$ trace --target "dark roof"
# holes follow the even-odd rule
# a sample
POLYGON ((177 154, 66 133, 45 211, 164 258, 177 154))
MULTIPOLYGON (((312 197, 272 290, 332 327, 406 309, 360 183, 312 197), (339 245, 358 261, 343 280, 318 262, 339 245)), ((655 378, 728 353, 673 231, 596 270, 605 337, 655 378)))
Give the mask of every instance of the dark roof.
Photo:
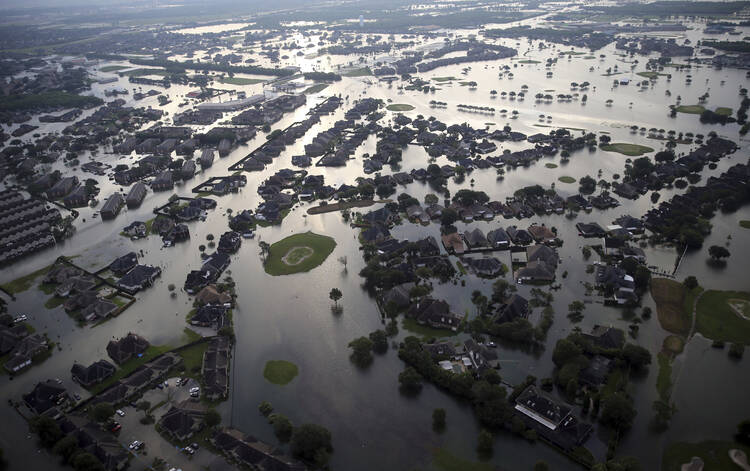
POLYGON ((86 367, 80 364, 76 363, 72 367, 71 372, 73 379, 83 386, 88 387, 99 383, 113 374, 116 370, 115 366, 103 359, 97 361, 86 367))
POLYGON ((41 414, 54 406, 60 397, 66 393, 65 388, 52 380, 47 380, 36 385, 32 391, 24 395, 23 396, 24 401, 28 407, 38 414, 41 414))

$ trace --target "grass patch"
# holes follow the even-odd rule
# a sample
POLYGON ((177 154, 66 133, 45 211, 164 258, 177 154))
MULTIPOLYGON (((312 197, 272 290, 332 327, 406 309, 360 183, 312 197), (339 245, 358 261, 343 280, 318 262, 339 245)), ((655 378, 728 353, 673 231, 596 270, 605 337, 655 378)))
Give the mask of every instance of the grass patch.
POLYGON ((655 151, 650 147, 635 144, 623 143, 613 143, 609 144, 600 146, 602 150, 610 152, 615 152, 623 154, 629 156, 638 156, 655 151))
POLYGON ((329 84, 322 83, 320 84, 316 84, 304 90, 303 94, 312 94, 317 93, 323 90, 328 87, 329 84))
POLYGON ((368 67, 364 67, 362 68, 354 69, 342 74, 342 76, 349 77, 355 77, 372 76, 373 74, 370 68, 368 67))
POLYGON ((436 77, 429 79, 436 82, 447 82, 455 80, 457 80, 455 77, 451 76, 445 76, 441 77, 436 77))
POLYGON ((685 342, 683 338, 679 336, 675 335, 669 335, 663 340, 662 350, 666 353, 677 355, 683 352, 685 342))
POLYGON ((433 464, 435 468, 441 471, 493 471, 496 469, 493 464, 482 462, 476 462, 464 459, 454 455, 444 448, 438 448, 433 454, 433 464))
POLYGON ((656 387, 660 398, 665 401, 668 401, 671 395, 671 387, 672 385, 671 380, 672 368, 670 356, 661 351, 657 356, 657 361, 659 369, 656 381, 656 387))
POLYGON ((663 76, 668 74, 666 74, 650 71, 645 71, 643 72, 639 72, 635 75, 642 77, 651 79, 656 78, 659 76, 663 76))
POLYGON ((386 107, 389 111, 397 112, 412 111, 414 108, 414 106, 407 104, 391 104, 386 107))
POLYGON ((282 360, 271 360, 266 363, 263 373, 264 378, 272 384, 281 385, 285 385, 292 381, 298 374, 298 367, 293 363, 282 360))
POLYGON ((257 79, 238 77, 223 77, 218 80, 224 84, 229 84, 242 86, 243 85, 251 85, 265 82, 265 79, 257 79))
POLYGON ((102 382, 89 389, 89 391, 92 395, 96 395, 124 377, 126 377, 138 368, 155 357, 172 349, 170 345, 156 346, 153 345, 148 347, 148 348, 140 358, 133 358, 124 363, 116 370, 114 374, 102 382))
POLYGON ((703 294, 697 304, 696 330, 709 339, 735 343, 750 344, 750 321, 744 318, 729 305, 729 300, 739 300, 750 301, 750 292, 708 290, 703 294))
POLYGON ((147 68, 139 68, 119 73, 123 76, 134 77, 146 76, 150 75, 167 76, 171 73, 163 69, 147 68))
MULTIPOLYGON (((186 344, 194 342, 201 339, 203 337, 193 330, 189 328, 185 327, 183 330, 183 339, 186 344)), ((189 311, 194 314, 198 310, 196 309, 189 311)))
POLYGON ((53 265, 48 266, 24 276, 18 278, 1 286, 3 290, 13 295, 21 293, 32 287, 37 278, 48 273, 53 265))
POLYGON ((687 335, 690 329, 691 323, 692 309, 689 311, 685 309, 685 303, 686 291, 683 285, 678 282, 664 278, 653 278, 651 284, 651 294, 656 304, 657 310, 657 314, 661 327, 671 333, 681 335, 687 335))
POLYGON ((183 364, 186 374, 194 379, 199 379, 204 354, 208 347, 209 343, 207 342, 203 342, 177 352, 176 352, 183 360, 183 364))
POLYGON ((546 162, 545 167, 551 169, 558 168, 558 165, 553 163, 547 163, 546 162))
POLYGON ((680 471, 682 464, 689 463, 693 456, 701 458, 704 462, 704 469, 709 470, 734 470, 740 468, 733 463, 728 453, 730 449, 739 449, 750 455, 750 447, 728 441, 705 441, 698 443, 678 442, 669 444, 663 454, 661 469, 663 471, 680 471))
POLYGON ((53 296, 46 301, 44 305, 46 309, 53 309, 65 303, 65 298, 60 297, 56 296, 53 296))
POLYGON ((462 263, 461 261, 457 261, 456 264, 458 269, 462 276, 467 274, 467 271, 465 267, 462 263))
POLYGON ((0 98, 0 111, 17 111, 30 110, 42 108, 83 108, 97 106, 103 104, 103 100, 94 96, 85 96, 65 92, 54 91, 35 94, 11 95, 0 98))
POLYGON ((706 109, 701 105, 682 105, 675 107, 675 111, 680 113, 695 114, 701 114, 706 109))
POLYGON ((265 266, 265 272, 273 276, 286 275, 296 273, 309 271, 323 263, 327 257, 331 254, 337 244, 333 238, 312 233, 307 231, 306 233, 296 234, 288 237, 271 245, 270 250, 265 266), (304 247, 311 249, 313 252, 299 262, 297 248, 304 247), (286 263, 283 259, 290 252, 295 260, 288 259, 286 263))
POLYGON ((115 72, 120 70, 124 70, 130 68, 129 66, 115 65, 111 65, 109 66, 105 66, 98 69, 102 72, 115 72))
POLYGON ((577 181, 575 178, 568 176, 562 176, 558 178, 558 181, 563 182, 561 183, 571 184, 575 183, 577 181))
POLYGON ((723 116, 731 116, 733 111, 732 108, 724 107, 720 107, 716 108, 715 113, 716 113, 723 116))
POLYGON ((517 61, 517 63, 522 64, 538 64, 542 62, 540 61, 528 59, 524 59, 526 60, 521 60, 517 61))
POLYGON ((743 220, 739 221, 739 226, 746 229, 750 229, 750 220, 743 220))
POLYGON ((419 324, 416 320, 412 318, 404 317, 402 320, 402 328, 423 338, 433 338, 431 337, 439 338, 457 335, 457 333, 449 329, 438 329, 428 326, 419 324))

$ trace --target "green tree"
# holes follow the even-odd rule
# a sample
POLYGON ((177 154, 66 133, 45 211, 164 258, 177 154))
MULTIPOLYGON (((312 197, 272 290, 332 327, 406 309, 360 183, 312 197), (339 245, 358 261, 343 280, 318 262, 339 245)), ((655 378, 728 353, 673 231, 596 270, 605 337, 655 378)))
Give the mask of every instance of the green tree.
POLYGON ((102 423, 106 421, 112 417, 115 412, 113 407, 111 404, 104 402, 95 404, 90 411, 91 418, 97 422, 102 423))
POLYGON ((100 460, 93 455, 89 453, 78 453, 74 458, 72 463, 73 467, 76 471, 104 471, 104 467, 100 460))
POLYGON ((572 341, 565 338, 558 340, 558 341, 553 352, 552 359, 553 362, 556 366, 561 367, 573 359, 581 355, 582 351, 580 347, 572 341))
POLYGON ((728 258, 730 256, 730 252, 725 247, 716 245, 712 245, 708 250, 709 255, 713 260, 718 261, 724 258, 728 258))
POLYGON ((458 213, 454 209, 450 208, 445 208, 441 213, 441 224, 444 226, 450 226, 458 220, 458 213))
POLYGON ((477 449, 480 453, 485 454, 491 454, 493 450, 494 443, 492 434, 486 429, 482 429, 479 434, 478 439, 478 444, 477 449))
POLYGON ((423 377, 417 370, 410 366, 404 369, 398 376, 398 380, 402 391, 413 394, 420 392, 423 384, 423 377))
POLYGON ((689 290, 692 290, 698 287, 698 282, 696 277, 694 276, 689 276, 685 278, 683 282, 683 286, 689 290))
POLYGON ((629 343, 624 346, 622 353, 623 359, 635 370, 639 370, 649 365, 652 360, 651 353, 643 347, 629 343))
POLYGON ((369 334, 369 338, 373 344, 373 351, 377 353, 381 354, 386 352, 388 348, 388 340, 387 335, 385 331, 379 329, 369 334))
POLYGON ((291 421, 286 417, 280 414, 273 414, 270 419, 273 426, 274 432, 279 441, 283 442, 287 442, 291 439, 293 432, 293 427, 291 421))
POLYGON ((325 427, 315 424, 304 424, 294 429, 291 440, 290 448, 293 455, 307 463, 320 467, 324 466, 328 461, 330 454, 333 450, 331 438, 331 433, 325 427))
POLYGON ((433 429, 437 431, 441 431, 445 429, 446 423, 446 413, 445 409, 439 408, 433 409, 432 418, 432 423, 433 429))
POLYGON ((625 431, 630 428, 637 413, 634 408, 631 399, 622 392, 616 392, 605 397, 602 401, 602 410, 600 420, 603 424, 619 431, 625 431))
POLYGON ((262 401, 259 405, 258 408, 261 414, 267 417, 273 412, 273 407, 270 403, 266 401, 262 401))
POLYGON ((336 308, 338 308, 338 300, 342 298, 343 295, 341 291, 337 288, 332 288, 329 294, 329 298, 334 301, 336 308))
POLYGON ((348 345, 352 350, 350 358, 358 367, 367 367, 373 360, 372 353, 373 343, 368 337, 360 337, 350 342, 348 345))
POLYGON ((66 436, 57 442, 52 449, 53 453, 61 457, 64 463, 71 463, 72 458, 78 453, 80 452, 77 439, 75 435, 71 434, 66 436))
POLYGON ((215 427, 221 423, 221 416, 215 409, 211 408, 206 412, 204 420, 205 424, 209 427, 215 427))
POLYGON ((56 421, 50 417, 46 416, 38 416, 31 419, 30 424, 31 430, 39 436, 40 441, 43 446, 49 448, 58 442, 64 435, 56 421))

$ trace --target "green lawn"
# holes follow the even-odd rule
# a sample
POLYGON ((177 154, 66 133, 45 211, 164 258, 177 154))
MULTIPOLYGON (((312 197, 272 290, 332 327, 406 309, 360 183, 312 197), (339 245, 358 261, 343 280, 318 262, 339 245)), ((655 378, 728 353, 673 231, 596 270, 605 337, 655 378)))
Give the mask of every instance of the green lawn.
POLYGON ((401 328, 424 338, 429 338, 433 337, 437 338, 448 337, 456 335, 458 333, 448 329, 438 329, 428 326, 419 324, 414 318, 403 317, 401 328))
POLYGON ((266 81, 263 79, 255 79, 239 77, 223 77, 218 80, 222 83, 227 84, 238 85, 242 86, 245 85, 249 85, 261 83, 266 81))
POLYGON ((317 93, 323 90, 328 87, 329 84, 321 83, 322 84, 317 84, 310 87, 304 90, 303 94, 312 94, 317 93))
POLYGON ((747 229, 750 229, 750 220, 740 220, 739 223, 740 227, 747 229))
POLYGON ((682 284, 678 282, 664 278, 653 278, 651 284, 651 294, 656 304, 657 310, 657 314, 661 327, 667 331, 676 334, 687 335, 690 329, 691 324, 692 308, 686 310, 686 304, 685 299, 687 294, 682 284))
POLYGON ((562 176, 557 179, 560 181, 560 182, 568 184, 572 184, 576 182, 576 179, 570 176, 562 176))
POLYGON ((720 107, 716 108, 715 113, 716 113, 723 116, 731 116, 733 111, 732 108, 724 107, 720 107))
POLYGON ((208 342, 202 342, 180 351, 176 352, 183 360, 183 365, 187 375, 196 379, 199 378, 203 360, 204 353, 208 347, 208 342))
POLYGON ((386 107, 388 109, 387 110, 396 112, 411 111, 414 109, 414 106, 407 104, 391 104, 386 107))
POLYGON ((293 363, 282 360, 271 360, 266 363, 263 373, 264 378, 273 384, 280 385, 285 385, 292 381, 298 374, 298 367, 293 363))
POLYGON ((98 69, 102 72, 115 72, 120 70, 124 70, 130 68, 129 66, 116 65, 113 65, 109 66, 105 66, 98 69))
POLYGON ((558 168, 558 165, 553 163, 546 163, 545 166, 546 168, 555 169, 553 168, 558 168))
POLYGON ((750 345, 750 320, 744 319, 728 305, 728 299, 738 299, 750 301, 750 292, 709 290, 705 292, 698 302, 697 309, 696 330, 704 336, 713 340, 722 340, 726 342, 740 343, 750 345))
POLYGON ((441 471, 495 471, 495 466, 489 463, 471 461, 454 455, 449 451, 443 448, 438 448, 433 454, 433 464, 435 468, 441 471))
POLYGON ((659 369, 656 382, 656 386, 659 396, 663 400, 668 401, 670 397, 672 384, 671 381, 672 368, 671 361, 668 355, 662 352, 657 355, 657 361, 659 369))
POLYGON ((269 275, 277 276, 309 271, 323 263, 337 245, 333 238, 307 232, 290 236, 271 245, 269 255, 264 269, 269 275), (300 251, 295 249, 306 247, 312 250, 312 254, 301 260, 300 251), (291 258, 286 262, 282 259, 289 254, 291 258))
POLYGON ((521 60, 517 61, 517 63, 524 64, 538 64, 542 62, 540 61, 528 59, 524 59, 526 60, 521 60))
POLYGON ((122 76, 135 77, 153 75, 166 76, 171 74, 164 69, 146 68, 139 68, 131 70, 125 72, 121 72, 122 76))
POLYGON ((693 456, 700 457, 704 462, 704 469, 708 471, 711 470, 724 471, 739 470, 740 468, 734 464, 728 454, 729 450, 736 448, 745 451, 746 454, 750 455, 750 447, 726 441, 705 441, 698 443, 676 442, 668 445, 662 457, 662 462, 661 471, 680 471, 682 464, 689 463, 693 456))
POLYGON ((675 108, 675 111, 680 113, 695 114, 701 114, 706 109, 701 105, 682 105, 675 108))
POLYGON ((53 309, 65 303, 65 298, 60 297, 56 296, 53 296, 46 301, 44 305, 46 309, 53 309))
POLYGON ((49 272, 53 265, 48 266, 12 281, 1 286, 7 292, 13 294, 18 294, 27 290, 32 287, 37 278, 44 275, 49 272))
POLYGON ((452 76, 444 76, 442 77, 434 77, 430 79, 430 80, 438 82, 446 82, 456 80, 456 78, 452 76))
POLYGON ((638 72, 636 75, 646 78, 650 79, 655 78, 661 75, 668 75, 660 73, 656 72, 650 71, 647 71, 643 72, 638 72))
POLYGON ((623 143, 612 143, 605 145, 601 145, 600 148, 605 151, 611 152, 615 152, 623 154, 629 156, 638 156, 655 151, 650 147, 635 144, 623 143))
POLYGON ((126 377, 142 365, 157 356, 172 349, 170 345, 158 346, 151 345, 148 348, 140 358, 133 358, 122 364, 115 372, 115 373, 104 381, 90 388, 89 391, 92 395, 98 394, 105 389, 124 377, 126 377))
POLYGON ((355 77, 372 76, 373 74, 369 67, 362 67, 364 68, 354 69, 342 74, 343 76, 348 77, 355 77))

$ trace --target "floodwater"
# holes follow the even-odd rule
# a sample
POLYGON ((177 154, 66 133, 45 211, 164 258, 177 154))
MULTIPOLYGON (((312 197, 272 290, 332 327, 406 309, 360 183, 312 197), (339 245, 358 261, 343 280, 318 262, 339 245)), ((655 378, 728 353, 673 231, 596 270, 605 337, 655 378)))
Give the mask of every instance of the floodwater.
MULTIPOLYGON (((259 202, 256 186, 279 169, 291 167, 291 156, 301 153, 304 145, 343 116, 356 98, 371 97, 416 106, 407 116, 434 116, 447 124, 467 122, 475 127, 508 125, 529 135, 562 126, 609 133, 613 142, 630 142, 661 149, 664 143, 630 131, 631 126, 707 134, 712 131, 740 143, 743 148, 703 174, 703 180, 747 159, 747 141, 739 140, 738 125, 702 125, 695 114, 668 118, 668 107, 680 94, 683 104, 694 104, 708 90, 710 107, 738 107, 738 87, 745 84, 744 71, 704 67, 672 72, 671 82, 662 76, 642 91, 633 72, 645 71, 644 56, 631 73, 631 59, 618 56, 612 44, 585 60, 586 55, 560 58, 547 79, 544 61, 564 48, 539 50, 537 42, 503 40, 498 42, 517 47, 521 58, 542 61, 538 64, 519 64, 511 59, 444 67, 419 75, 424 78, 447 76, 478 82, 476 91, 453 82, 427 94, 378 84, 374 77, 347 78, 308 98, 308 103, 272 126, 279 130, 304 117, 307 110, 332 93, 347 98, 337 113, 324 118, 262 172, 248 173, 248 184, 241 192, 217 198, 218 205, 205 222, 190 222, 191 241, 164 250, 156 237, 134 242, 117 235, 128 222, 152 218, 152 208, 164 203, 172 192, 150 193, 139 210, 125 210, 113 222, 91 218, 96 209, 82 208, 77 234, 54 250, 43 252, 2 270, 1 283, 47 265, 61 254, 72 256, 84 267, 101 267, 128 250, 144 251, 143 262, 161 266, 164 273, 155 286, 139 294, 137 303, 117 318, 94 328, 80 328, 59 308, 46 310, 42 293, 33 287, 10 305, 11 313, 28 312, 33 326, 61 345, 51 359, 16 378, 0 377, 3 399, 17 398, 41 379, 60 377, 71 391, 84 394, 67 372, 74 361, 88 362, 106 356, 107 341, 135 330, 155 344, 179 344, 192 301, 183 291, 173 300, 166 289, 170 282, 181 288, 188 270, 200 267, 199 245, 227 230, 227 210, 255 209, 259 202), (535 103, 535 93, 570 93, 570 82, 589 81, 588 103, 535 103), (455 107, 460 103, 507 109, 507 116, 460 112, 455 107), (525 101, 491 98, 490 90, 519 92, 524 84, 529 86, 525 101), (499 67, 510 65, 515 78, 498 78, 499 67), (612 88, 613 78, 632 78, 631 85, 612 88), (447 109, 429 108, 429 100, 447 101, 447 109), (615 64, 624 73, 610 77, 601 76, 615 64), (512 109, 519 112, 517 119, 510 119, 512 109), (684 83, 689 73, 693 84, 684 83)), ((348 342, 383 326, 373 299, 362 287, 358 273, 364 265, 355 231, 336 213, 306 216, 307 202, 294 209, 280 226, 259 229, 255 240, 244 240, 227 273, 236 281, 239 298, 234 317, 237 339, 231 383, 231 399, 220 408, 226 423, 274 444, 273 431, 256 408, 265 399, 295 423, 318 422, 332 431, 335 450, 330 461, 334 470, 432 469, 432 453, 443 446, 453 454, 475 461, 479 425, 470 407, 427 384, 416 399, 399 394, 397 376, 404 366, 392 348, 362 371, 349 362, 348 342), (336 238, 337 247, 322 265, 309 272, 276 278, 265 274, 259 254, 259 239, 272 243, 291 234, 308 230, 336 238), (285 387, 265 382, 262 370, 268 360, 288 360, 298 365, 301 374, 285 387), (440 435, 431 430, 431 412, 439 406, 447 411, 447 429, 440 435), (335 286, 343 291, 343 314, 333 315, 327 293, 335 286)), ((653 436, 648 430, 657 372, 656 364, 629 385, 638 413, 633 428, 623 439, 619 453, 639 457, 645 469, 657 469, 665 443, 682 440, 728 439, 749 410, 742 393, 750 389, 746 360, 734 362, 697 335, 675 361, 673 398, 679 410, 668 433, 653 436)), ((500 345, 502 379, 515 384, 531 374, 541 379, 552 375, 551 353, 556 341, 578 327, 587 332, 596 323, 628 329, 620 309, 604 306, 595 296, 586 296, 583 283, 594 281, 586 272, 581 252, 586 241, 576 234, 575 221, 597 222, 605 226, 624 213, 638 217, 653 207, 648 194, 635 201, 622 199, 620 208, 579 214, 573 221, 560 214, 519 221, 502 219, 457 226, 490 229, 537 222, 556 227, 565 244, 558 250, 562 261, 557 273, 562 288, 554 293, 555 319, 544 351, 532 353, 500 345), (566 316, 568 304, 575 299, 587 302, 583 321, 573 325, 566 316)), ((620 154, 585 150, 574 153, 565 165, 558 156, 545 158, 527 168, 511 170, 499 181, 494 169, 474 170, 461 182, 449 181, 451 194, 464 187, 482 190, 499 201, 528 184, 554 185, 562 197, 577 193, 577 185, 557 182, 559 176, 612 178, 615 173, 622 174, 627 158, 620 154), (552 161, 560 167, 545 168, 552 161)), ((676 278, 695 275, 706 288, 749 289, 744 261, 750 259, 750 231, 740 228, 737 221, 750 218, 748 205, 732 215, 717 214, 704 247, 728 243, 732 256, 724 269, 708 267, 706 249, 686 254, 676 278)), ((576 469, 574 464, 542 443, 532 444, 502 432, 496 436, 492 463, 509 470, 530 469, 537 460, 547 461, 552 469, 576 469)), ((447 298, 456 312, 475 314, 469 295, 475 288, 490 293, 492 283, 467 274, 465 286, 435 283, 435 296, 447 298)), ((309 173, 325 175, 327 185, 351 184, 361 173, 361 155, 375 150, 375 137, 369 137, 345 168, 308 168, 309 173)), ((207 178, 228 174, 227 168, 265 141, 262 133, 173 192, 189 197, 191 188, 207 178)), ((13 464, 29 455, 52 470, 57 462, 36 452, 32 439, 4 433, 0 443, 13 464)), ((303 58, 290 53, 285 65, 327 70, 357 62, 354 56, 303 58)), ((643 322, 635 342, 657 354, 666 335, 655 316, 643 322)), ((408 146, 398 169, 383 169, 383 174, 425 167, 429 158, 420 146, 408 146)), ((648 264, 672 271, 677 255, 673 248, 647 247, 648 264)), ((393 230, 395 237, 414 239, 439 234, 438 224, 423 226, 406 223, 393 230)), ((174 86, 164 91, 174 101, 163 108, 172 115, 184 109, 177 106, 191 87, 174 86)), ((607 437, 599 430, 587 444, 600 460, 605 456, 607 437)), ((431 190, 427 185, 417 182, 399 190, 422 200, 431 190)), ((92 93, 102 97, 105 89, 118 87, 134 90, 124 78, 118 84, 94 85, 92 93)), ((131 163, 136 159, 104 153, 96 157, 110 164, 131 163)), ((98 176, 101 201, 119 188, 98 176)), ((11 407, 1 412, 15 428, 24 426, 11 407)), ((246 86, 220 85, 216 88, 262 92, 262 84, 246 86)), ((524 149, 529 143, 498 143, 498 151, 524 149)), ((88 179, 91 175, 55 165, 51 167, 88 179)), ((44 124, 40 131, 60 131, 66 124, 44 124)), ((154 96, 135 104, 158 107, 154 96)), ((662 202, 681 190, 663 189, 662 202)), ((264 65, 264 59, 247 51, 242 53, 264 65)), ((519 293, 529 298, 530 287, 519 286, 519 293)), ((692 146, 678 145, 677 153, 688 152, 692 146)), ((656 308, 648 294, 642 305, 656 308)), ((387 124, 395 114, 389 112, 380 124, 387 124)), ((397 341, 410 333, 401 328, 397 341)))

